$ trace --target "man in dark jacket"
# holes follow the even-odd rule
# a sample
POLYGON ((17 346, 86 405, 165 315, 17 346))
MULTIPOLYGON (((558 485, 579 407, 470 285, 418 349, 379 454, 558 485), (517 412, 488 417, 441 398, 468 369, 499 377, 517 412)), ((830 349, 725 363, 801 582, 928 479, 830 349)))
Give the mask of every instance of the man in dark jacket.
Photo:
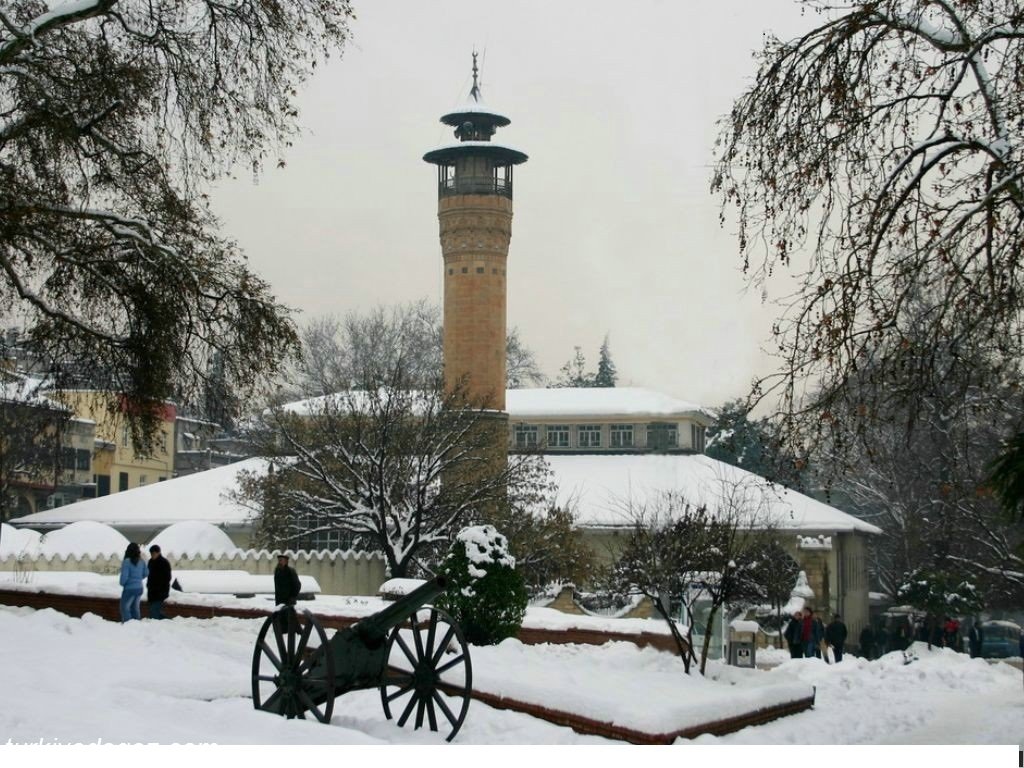
POLYGON ((843 655, 843 651, 847 634, 847 628, 839 614, 835 614, 825 630, 825 638, 828 645, 832 648, 836 663, 841 662, 843 655))
POLYGON ((278 555, 278 564, 274 572, 275 600, 276 605, 294 606, 301 590, 300 580, 295 570, 289 566, 289 556, 283 553, 278 555))
POLYGON ((160 547, 154 544, 149 548, 150 556, 148 564, 147 595, 148 610, 149 618, 154 619, 164 619, 162 608, 163 603, 168 597, 172 579, 171 574, 172 570, 168 560, 162 556, 160 547))
POLYGON ((803 649, 804 645, 802 638, 803 617, 801 612, 798 611, 793 614, 784 631, 784 637, 786 641, 790 652, 791 658, 795 659, 803 657, 803 649))
POLYGON ((968 636, 970 657, 975 658, 979 657, 981 653, 981 647, 983 639, 983 631, 979 620, 976 616, 972 622, 968 636))

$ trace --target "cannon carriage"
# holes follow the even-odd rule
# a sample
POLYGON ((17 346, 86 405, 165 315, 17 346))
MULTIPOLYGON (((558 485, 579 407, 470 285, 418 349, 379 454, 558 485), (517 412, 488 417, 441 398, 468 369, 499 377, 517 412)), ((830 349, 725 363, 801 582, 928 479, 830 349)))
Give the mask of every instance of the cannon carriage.
POLYGON ((464 722, 471 696, 472 667, 468 648, 459 626, 443 611, 428 604, 447 589, 444 577, 436 577, 381 611, 335 633, 329 640, 318 619, 308 610, 298 611, 290 607, 279 609, 263 623, 255 645, 252 666, 252 696, 254 708, 292 718, 312 716, 324 724, 331 721, 335 698, 351 691, 378 688, 385 716, 405 727, 411 720, 417 729, 425 725, 452 740, 464 722))

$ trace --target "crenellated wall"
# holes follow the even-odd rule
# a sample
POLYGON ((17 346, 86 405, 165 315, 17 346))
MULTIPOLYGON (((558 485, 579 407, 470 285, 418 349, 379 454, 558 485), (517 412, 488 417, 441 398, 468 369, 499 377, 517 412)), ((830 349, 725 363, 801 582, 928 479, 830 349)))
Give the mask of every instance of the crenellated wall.
MULTIPOLYGON (((300 575, 311 576, 317 580, 323 594, 351 595, 375 595, 380 585, 386 580, 384 559, 380 554, 338 550, 309 552, 301 550, 297 552, 290 552, 292 565, 300 575)), ((45 572, 64 572, 81 571, 115 576, 121 570, 122 554, 111 555, 82 555, 38 557, 8 556, 0 559, 0 571, 29 574, 34 571, 45 572)), ((169 554, 172 569, 189 570, 240 570, 256 575, 273 573, 277 560, 274 552, 266 550, 247 550, 217 555, 197 553, 182 555, 169 554)))

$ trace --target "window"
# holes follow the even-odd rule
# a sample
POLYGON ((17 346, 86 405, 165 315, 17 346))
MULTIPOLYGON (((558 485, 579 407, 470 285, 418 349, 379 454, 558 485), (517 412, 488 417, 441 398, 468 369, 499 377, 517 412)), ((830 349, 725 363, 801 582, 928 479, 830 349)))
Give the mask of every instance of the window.
POLYGON ((161 449, 164 454, 168 453, 167 452, 168 446, 168 434, 165 432, 161 432, 161 449))
POLYGON ((601 447, 601 425, 577 425, 578 441, 579 448, 596 448, 601 447))
POLYGON ((706 443, 706 427, 695 425, 691 425, 691 446, 695 452, 702 453, 705 451, 706 443))
POLYGON ((122 438, 121 443, 122 447, 128 447, 130 442, 130 433, 128 427, 124 427, 122 431, 122 438))
POLYGON ((118 478, 118 491, 124 491, 128 490, 129 477, 127 472, 120 472, 118 478))
POLYGON ((611 426, 611 448, 632 448, 634 445, 634 424, 616 424, 611 426))
POLYGON ((569 439, 569 435, 570 431, 568 425, 550 425, 546 427, 546 434, 547 446, 550 448, 568 448, 570 444, 569 439))
POLYGON ((515 447, 519 449, 536 448, 538 443, 538 426, 516 425, 515 430, 515 447))
POLYGON ((78 449, 76 452, 76 470, 89 471, 91 468, 91 451, 87 449, 78 449))
POLYGON ((74 448, 61 448, 61 465, 63 469, 70 470, 74 470, 76 463, 76 453, 74 448))
POLYGON ((677 448, 678 444, 677 425, 673 423, 669 423, 658 422, 648 424, 647 445, 648 449, 653 450, 664 450, 677 448))
POLYGON ((148 479, 147 475, 143 474, 141 474, 139 480, 139 485, 140 487, 146 485, 148 481, 148 479))

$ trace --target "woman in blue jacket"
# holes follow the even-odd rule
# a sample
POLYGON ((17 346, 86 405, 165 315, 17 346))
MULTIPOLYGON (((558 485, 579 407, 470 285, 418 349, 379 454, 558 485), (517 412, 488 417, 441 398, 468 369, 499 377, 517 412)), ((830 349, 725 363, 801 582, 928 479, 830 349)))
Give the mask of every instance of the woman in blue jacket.
POLYGON ((145 561, 141 559, 140 546, 136 543, 130 543, 126 550, 120 573, 120 584, 123 588, 120 603, 121 618, 123 623, 133 619, 141 619, 140 604, 143 591, 143 582, 148 576, 148 567, 145 561))

